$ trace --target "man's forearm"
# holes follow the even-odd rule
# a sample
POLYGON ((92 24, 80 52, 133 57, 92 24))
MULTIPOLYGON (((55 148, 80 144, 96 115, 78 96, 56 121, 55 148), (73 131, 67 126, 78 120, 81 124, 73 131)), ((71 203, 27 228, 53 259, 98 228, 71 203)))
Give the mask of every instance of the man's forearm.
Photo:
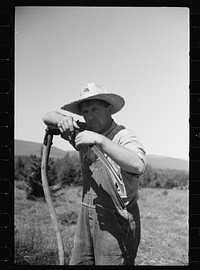
POLYGON ((58 122, 65 116, 60 113, 56 111, 51 111, 53 112, 50 112, 44 115, 42 119, 45 124, 48 125, 57 127, 58 122))
POLYGON ((144 171, 144 164, 140 158, 132 151, 110 140, 104 136, 100 134, 100 138, 97 143, 108 156, 117 164, 124 170, 131 173, 140 174, 144 171))
POLYGON ((53 126, 57 126, 57 125, 59 121, 60 120, 62 119, 64 115, 61 114, 61 113, 54 111, 52 112, 46 113, 43 117, 42 119, 45 124, 48 125, 53 126))

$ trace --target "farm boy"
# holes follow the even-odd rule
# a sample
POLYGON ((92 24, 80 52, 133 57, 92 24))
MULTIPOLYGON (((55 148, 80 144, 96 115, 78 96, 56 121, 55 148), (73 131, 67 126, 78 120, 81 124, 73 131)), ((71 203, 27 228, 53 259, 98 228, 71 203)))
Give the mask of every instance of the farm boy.
POLYGON ((82 171, 83 183, 83 189, 82 202, 77 225, 73 253, 71 258, 70 265, 134 265, 138 247, 140 240, 140 215, 137 202, 138 198, 138 180, 140 175, 144 173, 146 162, 144 149, 134 134, 123 126, 117 124, 111 116, 121 110, 125 103, 124 99, 120 96, 113 93, 109 93, 102 87, 94 83, 89 83, 81 89, 80 95, 80 99, 65 105, 61 109, 83 116, 85 123, 77 123, 72 116, 67 116, 55 111, 47 113, 43 118, 44 123, 49 126, 55 126, 60 130, 62 138, 70 142, 79 152, 82 171), (75 129, 80 132, 74 137, 75 129))

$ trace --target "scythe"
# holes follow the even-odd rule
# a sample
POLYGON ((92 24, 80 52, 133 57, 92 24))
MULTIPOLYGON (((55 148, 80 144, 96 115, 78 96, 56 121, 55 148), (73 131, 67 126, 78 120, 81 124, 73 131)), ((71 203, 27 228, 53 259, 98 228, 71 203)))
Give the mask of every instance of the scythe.
MULTIPOLYGON (((48 183, 47 172, 48 161, 51 147, 53 139, 53 135, 60 135, 60 131, 56 128, 53 128, 47 127, 46 132, 44 138, 43 146, 42 159, 41 169, 42 183, 45 197, 49 210, 49 212, 55 228, 57 240, 59 256, 60 265, 64 265, 64 248, 63 241, 61 235, 57 218, 56 213, 54 208, 48 183)), ((104 156, 96 145, 92 145, 90 146, 92 150, 98 157, 111 174, 112 174, 117 180, 118 176, 115 170, 108 160, 104 156)), ((110 186, 110 190, 113 190, 114 194, 113 199, 114 199, 116 204, 120 204, 118 205, 124 209, 125 209, 125 206, 123 202, 114 185, 113 181, 107 181, 110 186)), ((75 130, 74 137, 69 138, 73 146, 75 146, 74 139, 78 132, 79 131, 75 130)), ((77 124, 79 124, 79 121, 77 121, 77 124)), ((119 178, 118 183, 120 180, 119 178)))

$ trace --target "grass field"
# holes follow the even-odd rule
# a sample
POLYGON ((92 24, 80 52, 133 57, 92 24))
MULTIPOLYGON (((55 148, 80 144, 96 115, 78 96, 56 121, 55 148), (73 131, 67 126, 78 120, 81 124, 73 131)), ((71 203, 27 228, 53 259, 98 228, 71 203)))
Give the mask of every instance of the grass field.
MULTIPOLYGON (((136 260, 136 265, 188 265, 188 244, 189 240, 188 225, 188 220, 189 198, 188 190, 143 189, 139 191, 140 198, 138 202, 140 208, 142 232, 140 244, 136 260)), ((31 201, 26 199, 25 192, 21 186, 15 188, 15 264, 48 265, 52 265, 59 264, 56 238, 46 203, 42 200, 31 201)), ((81 198, 81 188, 69 188, 64 191, 54 200, 54 204, 59 221, 61 232, 63 238, 65 253, 65 264, 68 265, 73 247, 73 241, 75 233, 76 224, 81 198)))

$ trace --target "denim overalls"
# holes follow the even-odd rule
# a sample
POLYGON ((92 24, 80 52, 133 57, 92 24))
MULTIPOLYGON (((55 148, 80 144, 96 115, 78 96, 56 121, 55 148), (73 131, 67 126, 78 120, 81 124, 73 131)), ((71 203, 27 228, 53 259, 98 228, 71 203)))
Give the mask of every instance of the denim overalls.
MULTIPOLYGON (((130 203, 126 206, 121 198, 113 181, 111 173, 89 146, 81 146, 80 155, 83 179, 83 190, 82 203, 79 215, 74 243, 74 248, 71 260, 69 265, 134 265, 137 250, 140 240, 140 216, 137 202, 130 203)), ((116 133, 125 127, 119 126, 114 121, 105 136, 112 140, 116 133)))

